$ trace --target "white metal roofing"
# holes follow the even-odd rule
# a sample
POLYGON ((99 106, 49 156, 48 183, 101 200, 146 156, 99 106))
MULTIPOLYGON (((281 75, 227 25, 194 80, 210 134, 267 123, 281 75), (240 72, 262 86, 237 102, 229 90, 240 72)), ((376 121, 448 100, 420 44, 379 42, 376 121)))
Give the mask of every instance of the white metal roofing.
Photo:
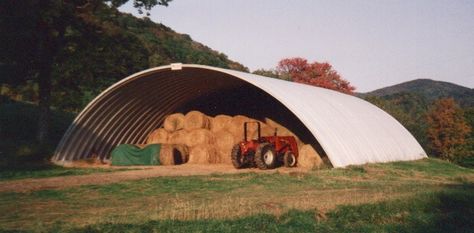
POLYGON ((149 69, 130 76, 113 85, 93 100, 77 117, 64 136, 56 151, 53 161, 58 162, 87 157, 94 153, 109 153, 114 146, 123 143, 142 143, 150 131, 178 106, 191 99, 197 98, 202 93, 249 83, 269 94, 287 108, 280 111, 291 111, 308 129, 321 145, 334 167, 370 163, 420 159, 426 157, 426 153, 412 135, 394 118, 382 110, 368 102, 353 96, 322 88, 264 77, 248 73, 201 65, 175 65, 149 69), (152 92, 160 87, 160 91, 152 92))

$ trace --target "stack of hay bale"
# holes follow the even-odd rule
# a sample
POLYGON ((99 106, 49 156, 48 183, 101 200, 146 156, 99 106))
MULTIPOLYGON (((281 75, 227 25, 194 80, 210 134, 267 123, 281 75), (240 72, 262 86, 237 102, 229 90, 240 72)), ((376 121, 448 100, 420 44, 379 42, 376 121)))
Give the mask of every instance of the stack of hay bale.
MULTIPOLYGON (((219 115, 212 117, 206 115, 198 111, 190 111, 185 115, 181 113, 172 114, 166 117, 162 127, 155 130, 148 136, 146 144, 158 143, 162 144, 160 155, 160 161, 162 165, 172 165, 181 163, 200 164, 215 164, 219 163, 228 164, 232 164, 231 159, 231 150, 234 145, 243 140, 244 134, 244 123, 257 120, 239 115, 235 116, 219 115)), ((259 121, 261 125, 261 136, 269 136, 273 135, 276 129, 279 136, 294 136, 297 141, 300 153, 297 166, 307 168, 321 167, 322 161, 320 157, 311 145, 305 145, 296 135, 286 128, 270 119, 266 118, 264 122, 259 121)), ((249 124, 247 135, 253 138, 257 138, 257 124, 249 124)))

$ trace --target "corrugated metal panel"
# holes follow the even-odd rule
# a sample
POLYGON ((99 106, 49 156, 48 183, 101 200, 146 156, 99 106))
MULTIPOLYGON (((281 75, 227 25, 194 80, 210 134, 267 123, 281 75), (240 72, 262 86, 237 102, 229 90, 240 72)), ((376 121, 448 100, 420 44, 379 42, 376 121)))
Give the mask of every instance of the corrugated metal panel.
POLYGON ((79 115, 64 136, 56 151, 53 161, 60 162, 88 157, 95 153, 101 155, 108 155, 114 146, 124 143, 143 143, 150 132, 162 123, 166 115, 171 113, 184 104, 199 97, 224 88, 237 88, 250 84, 266 92, 286 107, 283 111, 291 111, 304 124, 317 140, 328 156, 334 167, 343 167, 347 165, 417 159, 424 158, 426 154, 416 140, 401 124, 388 114, 371 104, 356 97, 321 88, 264 77, 247 73, 200 65, 182 65, 182 70, 172 70, 167 66, 150 69, 130 76, 115 84, 92 101, 79 115))

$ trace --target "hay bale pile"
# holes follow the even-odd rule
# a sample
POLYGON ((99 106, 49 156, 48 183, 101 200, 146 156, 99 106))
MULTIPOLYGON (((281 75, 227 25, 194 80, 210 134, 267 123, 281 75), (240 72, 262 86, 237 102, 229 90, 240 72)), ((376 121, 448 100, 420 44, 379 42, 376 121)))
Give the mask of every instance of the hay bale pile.
MULTIPOLYGON (((160 162, 164 165, 174 165, 183 163, 198 164, 232 164, 230 155, 233 146, 244 139, 244 123, 250 121, 259 121, 241 115, 234 116, 220 115, 213 117, 208 116, 198 111, 191 111, 186 114, 178 113, 172 114, 166 117, 162 127, 155 130, 148 136, 147 144, 154 143, 158 143, 163 144, 160 154, 160 162)), ((323 162, 317 152, 309 145, 304 144, 295 134, 283 126, 266 117, 265 122, 260 121, 261 127, 261 132, 262 136, 270 136, 274 134, 276 128, 278 136, 293 136, 296 138, 300 152, 298 162, 298 166, 310 169, 321 167, 323 162)), ((248 135, 253 138, 257 138, 257 124, 250 124, 248 128, 248 135)))
POLYGON ((299 153, 298 166, 301 167, 309 169, 316 168, 321 168, 323 164, 323 162, 320 156, 312 146, 308 144, 306 144, 299 148, 299 153))
POLYGON ((164 144, 168 142, 168 138, 169 134, 168 133, 165 129, 161 128, 159 128, 155 130, 148 136, 146 143, 147 144, 164 144))
POLYGON ((198 111, 191 111, 184 116, 184 129, 190 131, 190 130, 199 129, 209 129, 210 127, 210 118, 204 114, 198 111))
POLYGON ((169 132, 173 132, 184 128, 184 115, 181 113, 176 113, 168 116, 165 120, 163 124, 164 129, 169 132))
POLYGON ((189 152, 187 147, 183 145, 179 144, 162 144, 160 152, 160 158, 159 156, 160 164, 163 165, 175 165, 182 164, 187 162, 189 158, 189 152))

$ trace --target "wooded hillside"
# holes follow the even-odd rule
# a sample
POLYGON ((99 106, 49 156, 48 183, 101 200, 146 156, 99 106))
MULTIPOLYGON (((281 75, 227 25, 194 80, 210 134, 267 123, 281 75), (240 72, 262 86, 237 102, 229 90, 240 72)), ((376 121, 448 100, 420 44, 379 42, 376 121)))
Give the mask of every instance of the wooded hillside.
MULTIPOLYGON (((85 10, 76 14, 74 23, 67 27, 64 36, 64 40, 56 58, 52 74, 52 106, 64 110, 77 112, 99 93, 112 84, 125 77, 139 71, 149 68, 176 62, 207 65, 243 71, 249 71, 246 67, 239 63, 231 60, 224 54, 191 39, 189 35, 177 33, 165 25, 152 22, 149 18, 140 19, 129 14, 125 14, 104 4, 100 4, 93 9, 85 10)), ((8 35, 2 35, 2 51, 7 51, 0 59, 0 76, 1 94, 12 97, 17 100, 38 102, 38 86, 36 74, 27 73, 24 64, 18 64, 18 50, 25 51, 30 40, 34 40, 35 36, 34 25, 23 31, 15 29, 15 25, 11 25, 12 22, 24 25, 21 21, 28 13, 27 8, 23 14, 19 16, 17 21, 13 20, 7 25, 2 25, 2 28, 10 28, 12 33, 8 35)))
POLYGON ((432 79, 418 79, 410 81, 378 89, 367 93, 359 94, 361 97, 368 96, 375 96, 385 98, 390 98, 397 95, 401 93, 408 93, 421 96, 429 101, 433 101, 440 98, 447 97, 451 97, 455 99, 461 106, 466 107, 474 107, 474 91, 473 89, 462 86, 447 82, 431 80, 432 79))
MULTIPOLYGON (((363 98, 383 109, 394 117, 407 128, 423 147, 428 154, 432 156, 447 156, 445 155, 438 155, 438 150, 427 132, 440 131, 428 120, 429 116, 443 116, 442 110, 446 110, 446 107, 437 106, 438 101, 445 101, 452 98, 453 108, 459 108, 458 114, 466 124, 467 128, 474 129, 474 90, 472 89, 447 82, 436 81, 427 79, 419 79, 379 89, 371 92, 359 94, 357 95, 363 98)), ((463 141, 462 145, 455 146, 451 149, 450 156, 454 157, 450 159, 462 163, 470 163, 463 165, 470 166, 474 166, 474 132, 472 129, 463 141)), ((442 134, 446 138, 453 138, 453 133, 460 133, 460 129, 444 129, 442 134), (449 131, 450 136, 446 137, 449 131)), ((440 119, 444 126, 449 125, 453 119, 440 119)))

